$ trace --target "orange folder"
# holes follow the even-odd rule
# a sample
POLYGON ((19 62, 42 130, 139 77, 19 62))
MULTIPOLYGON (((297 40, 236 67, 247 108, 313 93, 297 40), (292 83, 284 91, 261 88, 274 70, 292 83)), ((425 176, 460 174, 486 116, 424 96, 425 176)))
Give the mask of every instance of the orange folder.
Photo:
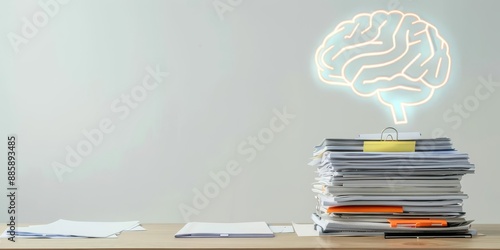
POLYGON ((394 228, 399 226, 412 227, 437 227, 435 226, 442 227, 446 227, 447 225, 447 221, 442 219, 388 219, 389 222, 391 227, 394 228))
POLYGON ((356 205, 354 206, 340 206, 330 207, 327 209, 327 213, 403 213, 403 207, 401 206, 372 206, 356 205))

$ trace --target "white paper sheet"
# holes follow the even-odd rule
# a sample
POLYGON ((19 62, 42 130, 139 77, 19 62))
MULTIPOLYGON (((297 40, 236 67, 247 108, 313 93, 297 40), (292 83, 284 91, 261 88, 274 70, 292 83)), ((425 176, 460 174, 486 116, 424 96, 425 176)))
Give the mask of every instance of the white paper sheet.
MULTIPOLYGON (((44 225, 34 225, 26 227, 20 227, 16 228, 16 237, 23 238, 69 238, 92 237, 104 238, 115 237, 122 231, 131 230, 146 230, 140 226, 138 221, 116 222, 96 222, 76 221, 62 220, 63 219, 44 225)), ((6 238, 11 237, 7 228, 0 237, 1 238, 6 238)))
POLYGON ((293 226, 289 225, 272 225, 274 226, 269 226, 269 227, 273 233, 293 233, 294 231, 293 226))
POLYGON ((314 224, 300 224, 292 223, 293 227, 297 235, 301 237, 304 236, 319 236, 319 232, 314 229, 314 224))

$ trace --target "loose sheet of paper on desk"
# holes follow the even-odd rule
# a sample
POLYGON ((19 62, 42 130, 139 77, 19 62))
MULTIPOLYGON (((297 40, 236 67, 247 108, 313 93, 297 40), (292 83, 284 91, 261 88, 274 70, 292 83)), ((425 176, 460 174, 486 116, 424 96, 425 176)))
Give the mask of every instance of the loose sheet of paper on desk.
POLYGON ((253 222, 231 223, 218 223, 196 222, 189 222, 175 234, 175 238, 251 238, 274 237, 274 234, 269 227, 266 222, 253 222))
POLYGON ((319 236, 319 232, 315 230, 314 225, 315 224, 301 224, 293 223, 293 226, 296 233, 299 237, 306 236, 319 236))
MULTIPOLYGON (((26 227, 17 227, 15 233, 17 238, 80 238, 84 237, 93 238, 110 238, 117 237, 117 235, 123 231, 131 231, 146 230, 141 227, 138 221, 114 222, 94 222, 61 220, 63 219, 44 225, 34 225, 26 227)), ((8 227, 1 236, 1 238, 6 238, 11 237, 11 232, 8 227)))

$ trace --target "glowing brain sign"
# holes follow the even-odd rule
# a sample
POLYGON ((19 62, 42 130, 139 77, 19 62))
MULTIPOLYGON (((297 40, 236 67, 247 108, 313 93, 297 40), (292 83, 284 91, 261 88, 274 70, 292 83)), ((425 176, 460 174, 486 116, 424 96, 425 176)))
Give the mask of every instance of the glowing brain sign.
POLYGON ((407 123, 405 107, 419 105, 428 101, 433 95, 435 90, 443 86, 448 80, 450 74, 451 62, 448 44, 439 34, 435 27, 414 14, 397 11, 377 11, 372 13, 364 13, 357 15, 351 20, 340 23, 323 41, 316 52, 315 59, 319 77, 322 81, 328 84, 348 86, 358 95, 364 97, 377 96, 379 101, 390 108, 396 124, 407 123))

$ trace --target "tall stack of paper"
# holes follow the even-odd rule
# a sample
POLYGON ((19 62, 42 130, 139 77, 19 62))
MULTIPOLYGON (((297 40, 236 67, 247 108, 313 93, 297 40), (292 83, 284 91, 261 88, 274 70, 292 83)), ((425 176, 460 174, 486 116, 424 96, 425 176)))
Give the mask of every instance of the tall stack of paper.
POLYGON ((403 232, 407 233, 462 234, 467 233, 471 222, 465 219, 465 213, 462 208, 462 201, 468 197, 461 190, 461 179, 463 175, 474 172, 474 165, 469 162, 468 154, 455 150, 449 138, 439 138, 435 139, 423 139, 386 141, 362 139, 325 139, 314 151, 313 158, 309 165, 315 166, 318 175, 313 187, 318 203, 316 211, 312 216, 316 229, 324 234, 368 235, 403 232))

